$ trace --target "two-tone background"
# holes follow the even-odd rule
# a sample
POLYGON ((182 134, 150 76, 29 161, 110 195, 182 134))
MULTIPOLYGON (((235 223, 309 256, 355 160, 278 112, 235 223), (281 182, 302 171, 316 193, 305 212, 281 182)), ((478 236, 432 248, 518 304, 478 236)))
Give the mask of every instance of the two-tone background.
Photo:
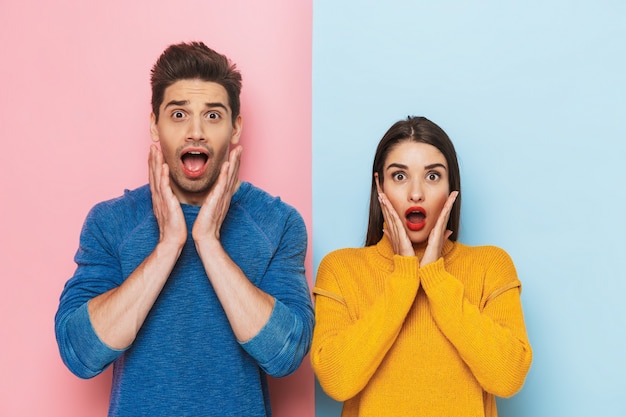
MULTIPOLYGON (((371 162, 377 141, 392 123, 409 115, 424 115, 442 126, 455 142, 460 160, 463 187, 462 242, 500 245, 512 255, 523 283, 522 299, 535 359, 523 390, 512 399, 498 401, 502 417, 556 417, 625 416, 626 288, 624 267, 626 146, 626 4, 620 0, 482 1, 371 0, 153 1, 0 0, 0 416, 106 416, 110 371, 87 382, 72 376, 61 363, 54 338, 53 319, 60 292, 74 268, 73 257, 84 218, 91 205, 147 182, 150 67, 167 44, 200 39, 235 61, 243 74, 242 112, 244 120, 242 177, 295 205, 304 216, 309 230, 308 278, 312 285, 319 260, 333 248, 362 245, 365 235, 371 162)), ((293 376, 271 382, 276 417, 338 417, 340 405, 328 399, 316 385, 307 361, 293 376)))

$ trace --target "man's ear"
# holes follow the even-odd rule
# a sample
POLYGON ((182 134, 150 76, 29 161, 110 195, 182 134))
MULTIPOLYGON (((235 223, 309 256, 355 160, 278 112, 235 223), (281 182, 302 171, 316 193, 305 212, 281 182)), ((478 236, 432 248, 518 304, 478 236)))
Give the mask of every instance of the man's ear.
POLYGON ((237 116, 233 124, 233 130, 230 141, 231 145, 235 145, 239 142, 243 127, 243 123, 242 116, 240 115, 238 116, 237 116))
POLYGON ((150 116, 150 133, 152 141, 156 143, 160 140, 157 127, 157 122, 156 115, 152 112, 150 116))

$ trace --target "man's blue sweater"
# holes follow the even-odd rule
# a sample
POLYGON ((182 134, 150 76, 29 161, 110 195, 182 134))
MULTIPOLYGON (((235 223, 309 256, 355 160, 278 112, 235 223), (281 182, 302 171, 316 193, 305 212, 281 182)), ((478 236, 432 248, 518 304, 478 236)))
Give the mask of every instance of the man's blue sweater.
POLYGON ((275 298, 275 305, 269 321, 255 337, 244 343, 238 343, 203 267, 191 236, 191 230, 200 208, 182 204, 189 232, 186 244, 167 282, 132 345, 123 351, 110 348, 99 339, 92 326, 87 309, 89 300, 121 284, 153 250, 159 238, 159 229, 153 213, 150 189, 146 185, 115 199, 98 204, 90 211, 82 230, 79 248, 75 257, 77 268, 73 277, 66 283, 55 319, 56 336, 63 361, 73 373, 83 378, 93 377, 114 363, 109 416, 271 416, 266 375, 285 376, 296 370, 309 349, 313 327, 313 310, 304 271, 307 235, 304 222, 295 209, 245 181, 234 195, 221 229, 221 241, 226 251, 252 283, 275 298))

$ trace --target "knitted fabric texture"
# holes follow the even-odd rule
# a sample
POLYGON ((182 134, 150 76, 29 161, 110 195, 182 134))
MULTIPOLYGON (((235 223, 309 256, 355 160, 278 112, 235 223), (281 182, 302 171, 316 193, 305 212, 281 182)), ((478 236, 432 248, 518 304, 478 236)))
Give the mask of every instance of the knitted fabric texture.
POLYGON ((316 324, 311 352, 312 365, 322 387, 329 396, 344 403, 342 417, 388 416, 421 417, 459 416, 468 417, 497 417, 495 396, 510 397, 521 389, 532 361, 532 353, 526 333, 520 297, 521 285, 510 257, 501 249, 489 246, 472 247, 446 240, 441 259, 422 268, 417 264, 422 252, 413 257, 396 256, 386 235, 377 245, 361 248, 338 250, 325 256, 319 267, 314 290, 316 324))
MULTIPOLYGON (((270 319, 257 335, 244 343, 238 342, 196 251, 191 233, 169 278, 131 346, 123 351, 112 349, 100 341, 91 324, 87 308, 90 299, 120 285, 153 250, 159 238, 159 228, 153 213, 150 189, 146 186, 125 193, 122 197, 96 205, 87 217, 76 256, 77 270, 63 290, 55 322, 56 334, 62 358, 70 370, 82 378, 89 378, 99 374, 110 365, 114 366, 109 416, 271 416, 266 374, 278 377, 293 373, 309 350, 313 326, 313 310, 304 272, 304 259, 306 252, 306 230, 302 219, 295 209, 244 181, 233 197, 221 230, 222 245, 252 283, 275 298, 275 304, 270 319)), ((182 204, 189 232, 199 212, 199 207, 182 204)))

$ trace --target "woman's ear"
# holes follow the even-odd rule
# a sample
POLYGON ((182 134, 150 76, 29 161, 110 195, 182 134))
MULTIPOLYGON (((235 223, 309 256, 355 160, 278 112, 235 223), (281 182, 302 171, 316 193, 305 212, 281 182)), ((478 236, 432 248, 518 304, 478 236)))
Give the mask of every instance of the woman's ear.
POLYGON ((380 184, 379 177, 377 172, 375 172, 374 175, 375 180, 378 194, 384 193, 383 192, 383 190, 380 184))

